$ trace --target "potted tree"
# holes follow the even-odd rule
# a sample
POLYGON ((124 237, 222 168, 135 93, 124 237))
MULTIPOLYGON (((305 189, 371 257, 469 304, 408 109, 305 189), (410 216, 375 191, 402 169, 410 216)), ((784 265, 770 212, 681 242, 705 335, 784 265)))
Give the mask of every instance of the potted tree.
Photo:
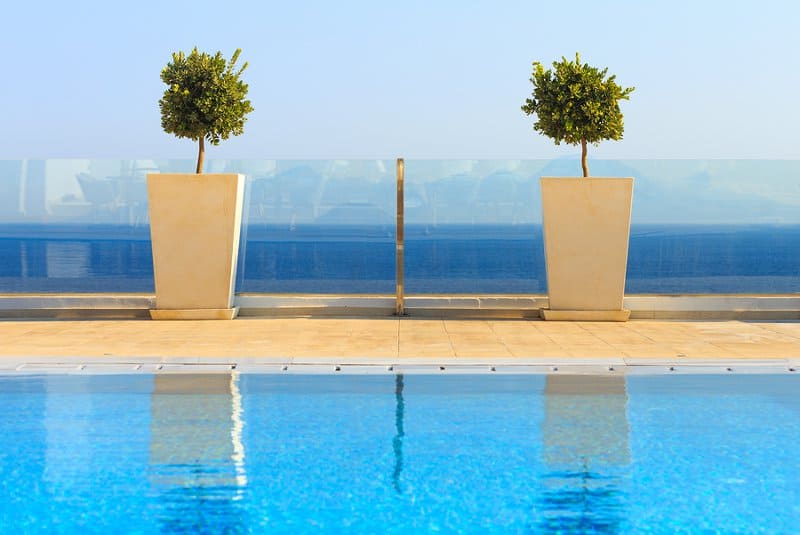
POLYGON ((246 116, 254 109, 246 98, 248 87, 240 78, 247 65, 235 66, 241 52, 238 48, 229 61, 219 52, 211 56, 194 48, 188 55, 181 52, 173 53, 172 59, 161 72, 161 80, 168 86, 159 102, 162 128, 168 133, 198 142, 198 156, 195 174, 148 174, 147 181, 156 293, 156 308, 150 312, 153 319, 232 319, 239 312, 233 305, 233 294, 238 252, 243 199, 244 177, 238 174, 203 174, 205 141, 215 145, 233 135, 242 135, 246 116))
POLYGON ((631 313, 623 308, 623 301, 627 260, 633 183, 633 178, 607 178, 589 177, 587 146, 605 140, 620 140, 623 133, 623 117, 619 107, 619 100, 627 100, 634 87, 624 88, 617 84, 613 75, 607 77, 607 69, 601 70, 583 63, 577 53, 573 62, 564 58, 546 70, 540 62, 533 63, 533 94, 521 108, 528 115, 537 115, 533 129, 552 139, 558 146, 561 142, 581 146, 582 178, 541 177, 544 240, 548 286, 549 308, 542 310, 543 319, 568 320, 626 321, 631 313))

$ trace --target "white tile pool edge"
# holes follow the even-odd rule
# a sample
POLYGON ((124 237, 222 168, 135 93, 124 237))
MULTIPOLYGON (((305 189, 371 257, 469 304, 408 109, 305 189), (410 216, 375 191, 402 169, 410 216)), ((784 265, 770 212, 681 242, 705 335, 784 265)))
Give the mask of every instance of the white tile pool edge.
POLYGON ((112 360, 104 358, 66 359, 60 356, 51 358, 23 359, 4 358, 0 365, 0 375, 47 375, 51 374, 86 375, 205 373, 300 374, 359 375, 438 374, 442 375, 509 374, 620 375, 688 374, 800 374, 800 359, 771 359, 767 360, 721 359, 684 361, 680 359, 642 359, 630 358, 608 359, 556 359, 552 358, 481 361, 474 359, 455 359, 434 363, 429 358, 394 361, 386 359, 360 359, 356 362, 331 358, 309 359, 276 358, 240 359, 199 359, 195 357, 160 359, 136 357, 132 358, 116 357, 112 360))

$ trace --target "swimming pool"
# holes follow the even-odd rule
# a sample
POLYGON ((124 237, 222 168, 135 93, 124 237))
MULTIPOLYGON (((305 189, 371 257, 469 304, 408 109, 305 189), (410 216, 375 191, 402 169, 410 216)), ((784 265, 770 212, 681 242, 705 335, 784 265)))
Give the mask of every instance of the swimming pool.
POLYGON ((155 373, 100 375, 0 375, 0 529, 5 532, 291 532, 449 532, 620 533, 692 531, 757 532, 796 532, 800 515, 800 376, 793 374, 662 375, 472 374, 232 374, 155 373))

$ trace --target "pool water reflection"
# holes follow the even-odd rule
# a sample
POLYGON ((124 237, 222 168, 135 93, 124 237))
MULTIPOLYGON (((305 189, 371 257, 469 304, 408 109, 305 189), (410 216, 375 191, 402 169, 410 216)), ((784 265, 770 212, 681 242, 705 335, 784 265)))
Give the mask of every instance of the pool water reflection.
POLYGON ((800 378, 788 375, 687 376, 453 375, 346 375, 232 374, 83 375, 0 376, 0 526, 13 531, 104 531, 194 533, 357 531, 361 532, 466 531, 561 533, 634 533, 642 531, 791 531, 800 512, 800 469, 789 446, 800 440, 800 378))

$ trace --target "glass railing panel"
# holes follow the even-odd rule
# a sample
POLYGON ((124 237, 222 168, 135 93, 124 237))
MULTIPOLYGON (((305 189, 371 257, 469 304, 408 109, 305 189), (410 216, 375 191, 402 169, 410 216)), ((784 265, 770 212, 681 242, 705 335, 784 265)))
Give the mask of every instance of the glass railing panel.
MULTIPOLYGON (((698 160, 590 160, 591 176, 635 177, 633 209, 626 292, 652 294, 721 293, 800 293, 800 161, 698 160)), ((577 176, 581 170, 577 158, 544 161, 406 161, 406 230, 405 269, 406 293, 546 294, 546 285, 541 228, 540 176, 577 176)))
POLYGON ((627 293, 701 294, 800 293, 800 161, 758 160, 630 160, 604 162, 610 175, 635 177, 632 223, 626 289, 627 293))
POLYGON ((394 160, 344 160, 292 161, 273 161, 251 162, 247 170, 250 177, 247 184, 243 237, 236 288, 238 292, 295 293, 350 293, 393 294, 395 290, 396 169, 394 160))
MULTIPOLYGON (((592 176, 631 176, 636 177, 626 292, 632 293, 800 293, 800 161, 690 160, 590 160, 592 176)), ((208 172, 239 172, 248 176, 236 291, 276 293, 393 293, 395 282, 395 160, 323 161, 208 160, 208 172)), ((192 172, 192 160, 55 160, 0 160, 0 292, 150 292, 154 291, 145 177, 148 172, 192 172)), ((575 158, 546 161, 405 161, 405 290, 407 294, 546 294, 546 280, 542 239, 539 176, 577 176, 579 163, 575 158)))
POLYGON ((410 160, 405 162, 405 290, 407 294, 536 294, 545 292, 546 284, 541 225, 541 201, 538 178, 547 162, 510 160, 487 161, 469 160, 410 160))
POLYGON ((0 160, 0 292, 152 292, 154 288, 145 174, 160 168, 160 163, 150 160, 106 160, 51 159, 47 160, 0 160))

